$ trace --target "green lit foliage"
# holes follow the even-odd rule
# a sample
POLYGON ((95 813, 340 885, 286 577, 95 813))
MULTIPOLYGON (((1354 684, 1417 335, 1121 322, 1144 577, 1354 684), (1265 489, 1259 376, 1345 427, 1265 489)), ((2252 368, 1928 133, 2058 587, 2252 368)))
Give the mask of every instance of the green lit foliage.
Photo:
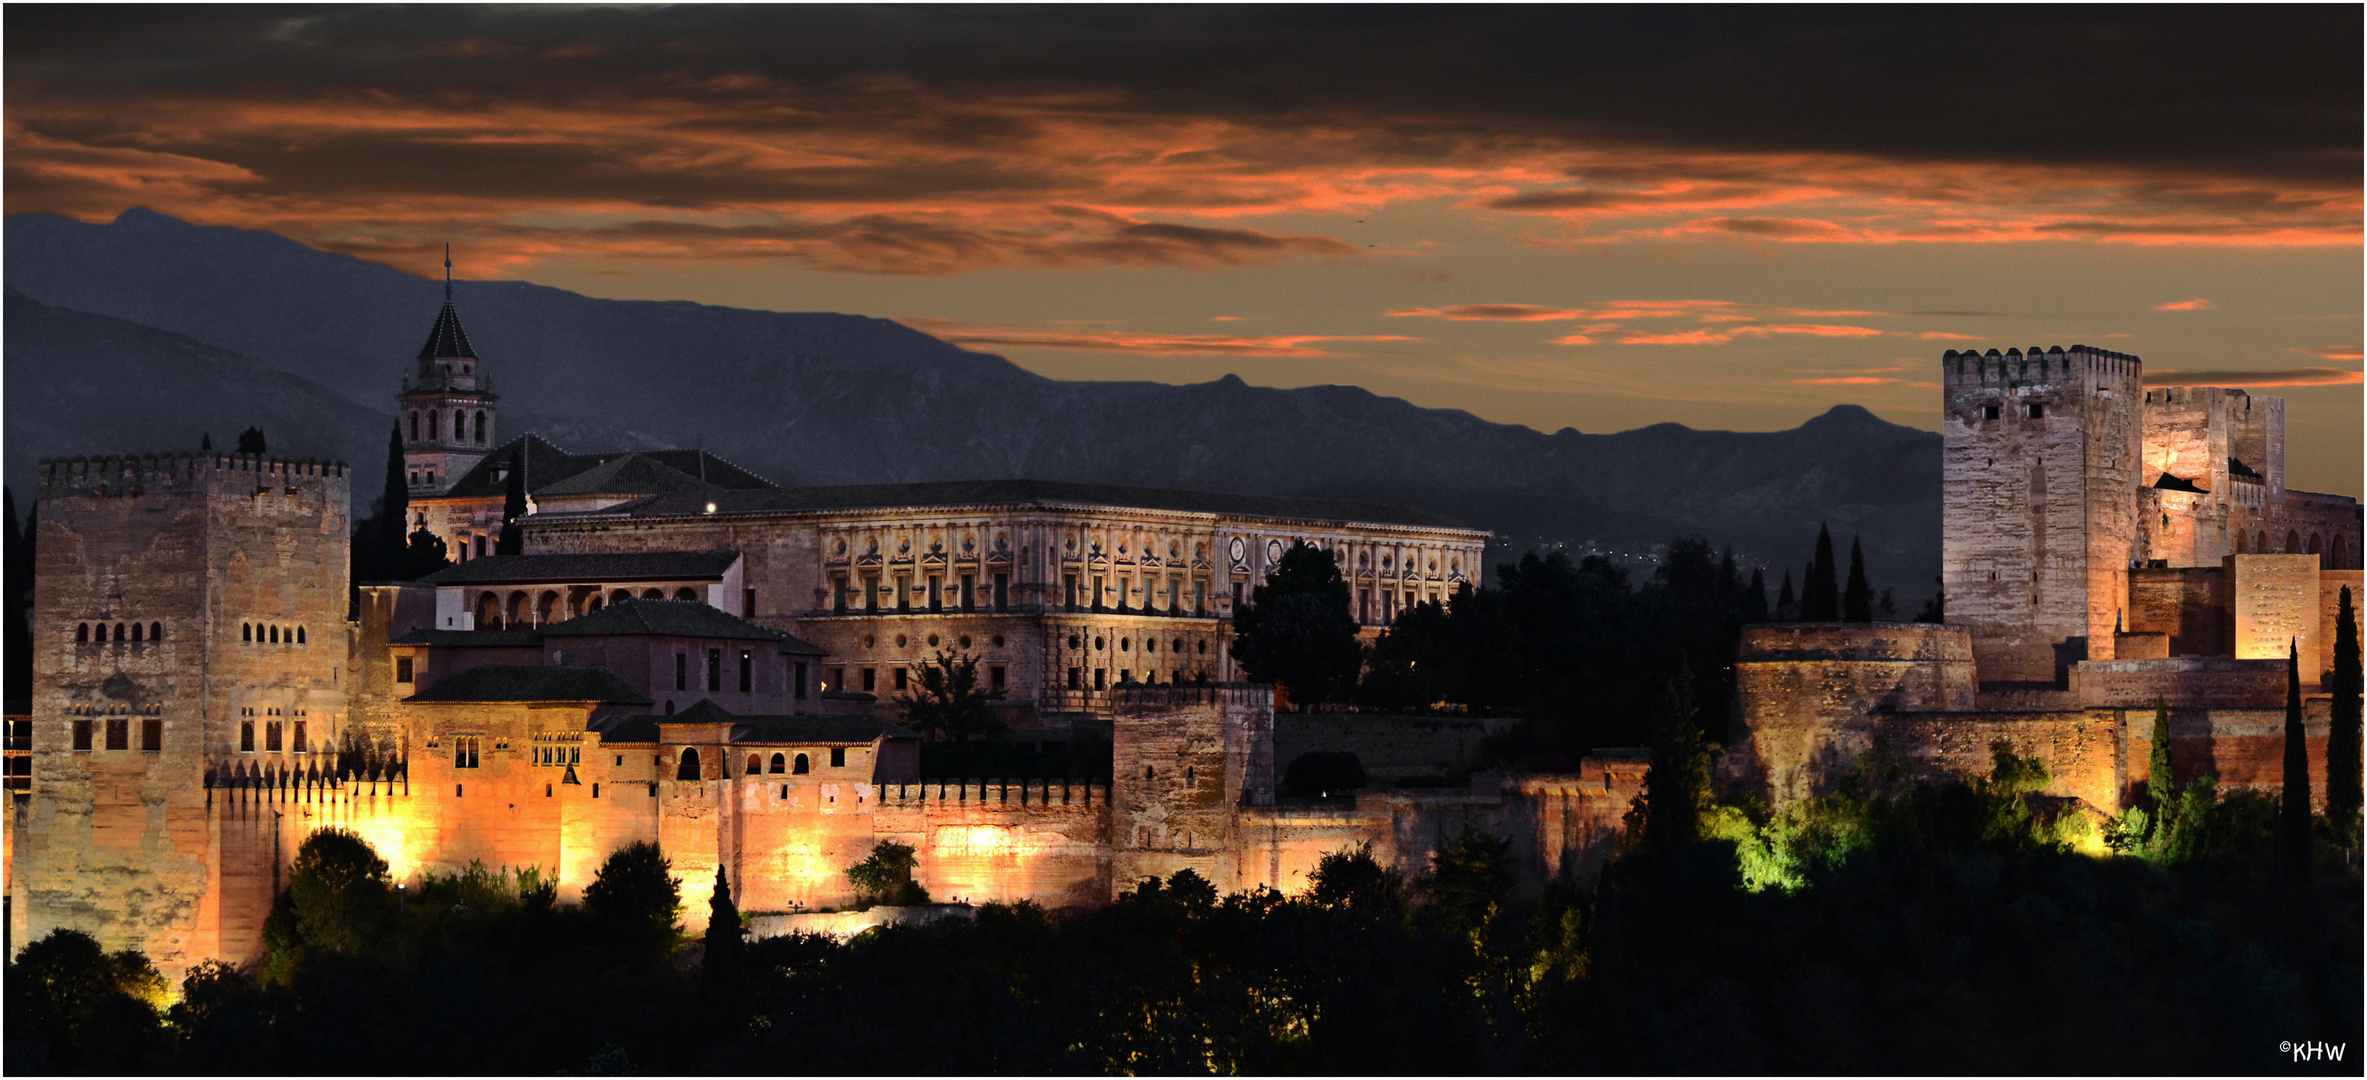
POLYGON ((916 686, 913 693, 895 698, 907 726, 927 736, 963 741, 975 736, 986 737, 999 733, 1004 727, 990 703, 1005 697, 1003 690, 985 690, 980 683, 977 657, 940 650, 929 661, 911 666, 916 686))
POLYGON ((356 955, 375 948, 397 911, 387 863, 358 834, 334 827, 315 831, 301 844, 291 867, 287 885, 264 926, 266 951, 265 979, 279 984, 288 982, 310 954, 321 951, 356 955))
POLYGON ((857 889, 861 905, 884 904, 908 906, 931 903, 929 895, 912 877, 918 863, 916 851, 910 846, 894 840, 885 840, 877 843, 868 856, 845 870, 846 878, 857 889))

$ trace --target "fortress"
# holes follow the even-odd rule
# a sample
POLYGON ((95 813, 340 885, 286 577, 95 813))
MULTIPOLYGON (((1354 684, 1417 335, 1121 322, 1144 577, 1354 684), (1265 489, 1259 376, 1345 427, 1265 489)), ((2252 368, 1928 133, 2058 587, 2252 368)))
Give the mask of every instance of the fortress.
POLYGON ((2322 802, 2334 623, 2343 586, 2360 602, 2361 511, 2356 499, 2286 489, 2283 400, 2218 388, 2145 388, 2139 357, 2077 346, 1945 353, 1941 361, 1944 392, 1943 624, 1779 624, 1745 628, 1736 672, 1745 738, 1727 767, 1756 775, 1780 804, 1818 792, 1876 744, 1936 771, 1982 771, 1998 737, 2047 762, 2055 794, 2074 796, 2107 813, 2126 805, 2147 775, 2156 702, 2169 707, 2173 765, 2181 782, 2208 772, 2225 787, 2280 789, 2286 655, 2299 649, 2315 794, 2322 802))
MULTIPOLYGON (((1294 541, 1333 552, 1369 631, 1410 605, 1480 581, 1485 534, 1397 506, 1028 481, 785 489, 701 451, 574 456, 529 435, 496 445, 491 383, 448 300, 398 399, 414 519, 463 559, 422 582, 349 584, 352 483, 345 464, 204 452, 40 463, 32 702, 9 729, 8 932, 20 944, 63 926, 148 954, 171 976, 206 957, 251 960, 295 849, 312 830, 337 825, 365 835, 402 880, 483 864, 543 868, 574 899, 609 852, 632 840, 657 842, 694 898, 727 868, 745 912, 805 911, 852 900, 843 869, 889 838, 915 847, 921 884, 940 899, 1100 903, 1144 876, 1192 868, 1223 889, 1300 888, 1320 855, 1357 843, 1409 871, 1473 828, 1510 838, 1522 887, 1580 876, 1605 857, 1647 768, 1639 751, 1600 751, 1567 775, 1475 774, 1467 787, 1366 791, 1347 801, 1278 798, 1273 690, 1238 682, 1228 654, 1231 609, 1294 541), (1037 745, 1105 740, 1109 764, 1086 775, 955 779, 923 776, 921 740, 892 720, 911 666, 940 651, 974 655, 1016 737, 1037 745), (524 554, 489 554, 512 486, 525 493, 524 554)), ((2281 403, 2225 390, 2144 390, 2137 358, 2080 348, 1946 355, 1946 624, 1777 624, 1748 628, 1738 669, 1745 737, 1729 760, 1785 800, 1810 795, 1872 746, 1887 745, 1933 769, 1984 769, 1993 737, 2047 759, 2060 792, 2115 810, 2143 769, 2153 700, 2170 703, 2180 771, 2273 785, 2286 643, 2298 640, 2312 679, 2329 664, 2334 590, 2360 581, 2358 504, 2284 489, 2281 403)), ((2312 702, 2313 766, 2323 769, 2326 696, 2312 702)))

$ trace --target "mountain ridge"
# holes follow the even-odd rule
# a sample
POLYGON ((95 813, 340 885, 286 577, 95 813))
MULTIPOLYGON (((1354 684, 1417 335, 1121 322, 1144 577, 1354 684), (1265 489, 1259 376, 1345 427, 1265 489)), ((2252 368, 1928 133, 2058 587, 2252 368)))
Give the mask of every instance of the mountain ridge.
MULTIPOLYGON (((502 402, 498 438, 530 429, 576 452, 704 446, 786 485, 1026 477, 1401 502, 1492 528, 1514 548, 1559 543, 1634 552, 1681 532, 1699 532, 1779 571, 1806 558, 1818 521, 1865 534, 1872 576, 1918 602, 1938 570, 1939 438, 1842 404, 1788 432, 1729 432, 1664 423, 1619 433, 1543 432, 1336 384, 1286 389, 1251 386, 1233 373, 1205 383, 1056 381, 888 320, 851 314, 766 312, 681 301, 605 301, 533 283, 456 281, 455 299, 502 402)), ((169 332, 331 391, 378 416, 371 439, 380 448, 399 380, 442 298, 440 283, 262 231, 193 225, 138 209, 102 226, 34 213, 7 219, 6 278, 31 301, 169 332)), ((124 406, 167 417, 175 403, 131 392, 124 406)), ((20 413, 13 393, 7 408, 12 452, 20 413)), ((375 474, 380 463, 366 453, 356 470, 375 474)))

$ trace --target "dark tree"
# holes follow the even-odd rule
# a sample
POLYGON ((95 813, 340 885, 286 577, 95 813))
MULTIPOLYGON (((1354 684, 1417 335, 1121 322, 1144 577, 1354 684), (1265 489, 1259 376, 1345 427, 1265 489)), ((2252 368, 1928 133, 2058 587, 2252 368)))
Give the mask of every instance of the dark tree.
POLYGON ((352 580, 357 584, 367 581, 409 581, 443 566, 440 556, 433 565, 423 566, 410 549, 408 489, 399 421, 390 431, 385 484, 370 516, 357 524, 352 541, 352 580))
POLYGON ((2327 816, 2348 843, 2356 843, 2360 834, 2362 802, 2362 664, 2358 617, 2351 588, 2345 585, 2340 591, 2334 649, 2334 667, 2328 682, 2332 695, 2327 768, 2327 816))
POLYGON ((2152 729, 2147 786, 2147 801, 2149 805, 2148 838, 2163 836, 2176 809, 2177 800, 2171 763, 2169 720, 2165 701, 2157 696, 2157 706, 2152 729))
POLYGON ((1709 756, 1698 721, 1690 672, 1682 669, 1669 683, 1665 700, 1654 725, 1651 764, 1645 779, 1646 843, 1648 849, 1666 851, 1689 846, 1701 840, 1702 818, 1710 803, 1709 756))
POLYGON ((503 525, 497 539, 496 554, 503 555, 523 554, 523 520, 527 514, 526 443, 521 441, 508 475, 504 501, 503 525))
POLYGON ((237 439, 236 452, 244 454, 264 454, 268 452, 264 431, 258 426, 251 426, 240 433, 237 439))
POLYGON ((1322 907, 1347 910, 1383 918, 1393 918, 1403 914, 1406 902, 1406 882, 1397 871, 1382 866, 1371 854, 1371 841, 1355 847, 1324 854, 1309 876, 1309 900, 1322 907))
POLYGON ((1945 623, 1944 581, 1935 576, 1935 592, 1915 617, 1915 621, 1922 623, 1945 623))
POLYGON ((878 841, 866 859, 846 868, 845 875, 864 902, 903 905, 927 904, 931 901, 928 894, 912 877, 917 865, 917 854, 911 846, 892 840, 878 841))
POLYGON ((1431 871, 1420 883, 1417 890, 1425 902, 1427 919, 1461 938, 1486 924, 1507 898, 1514 883, 1509 840, 1475 829, 1464 832, 1454 845, 1435 854, 1431 871))
POLYGON ((1846 621, 1854 623, 1867 623, 1873 620, 1873 596, 1865 574, 1861 542, 1858 537, 1853 536, 1847 580, 1843 598, 1844 616, 1846 621))
POLYGON ((1728 547, 1723 550, 1718 568, 1716 602, 1721 609, 1739 612, 1741 601, 1740 596, 1742 587, 1732 547, 1728 547))
MULTIPOLYGON (((1754 568, 1748 584, 1743 591, 1740 608, 1742 621, 1746 623, 1762 623, 1769 620, 1770 612, 1766 585, 1762 568, 1754 568)), ((1788 577, 1786 584, 1788 592, 1788 577)))
POLYGON ((609 855, 586 890, 582 909, 614 949, 634 960, 650 963, 662 958, 672 948, 682 907, 679 891, 681 881, 670 874, 671 864, 653 843, 635 840, 609 855))
POLYGON ((34 570, 32 535, 33 522, 30 513, 20 530, 12 490, 0 486, 0 504, 4 504, 6 518, 5 549, 0 554, 0 613, 5 619, 4 676, 8 694, 29 699, 33 667, 33 648, 31 634, 31 617, 34 570))
POLYGON ((373 945, 390 917, 393 897, 388 865, 360 835, 333 826, 314 832, 299 848, 288 879, 288 893, 298 934, 306 947, 357 954, 373 945))
POLYGON ((1278 683, 1295 703, 1312 704, 1346 699, 1356 684, 1363 658, 1350 603, 1350 591, 1332 554, 1302 542, 1293 545, 1235 615, 1235 657, 1249 680, 1278 683))
POLYGON ((2310 875, 2310 851, 2311 802, 2307 763, 2306 735, 2303 719, 2297 641, 2289 645, 2288 698, 2285 717, 2282 780, 2283 786, 2278 824, 2278 861, 2288 880, 2296 882, 2306 881, 2310 875))
POLYGON ((906 725, 925 735, 963 742, 974 736, 992 736, 1004 728, 990 703, 1003 698, 1005 693, 980 688, 977 658, 941 650, 928 662, 911 665, 917 685, 913 693, 896 697, 906 725))
POLYGON ((718 865, 715 887, 710 902, 710 916, 703 941, 704 945, 700 977, 701 1004, 728 1027, 736 1027, 737 1016, 744 1008, 745 984, 745 945, 739 913, 733 900, 726 870, 718 865))
POLYGON ((211 443, 210 432, 201 434, 201 440, 200 451, 210 451, 213 449, 211 443))
POLYGON ((1797 600, 1790 571, 1787 567, 1782 578, 1776 604, 1777 618, 1782 619, 1795 619, 1799 616, 1796 607, 1797 600))
POLYGON ((1803 585, 1801 621, 1832 622, 1841 619, 1838 575, 1829 529, 1820 524, 1814 557, 1809 569, 1809 578, 1803 585))

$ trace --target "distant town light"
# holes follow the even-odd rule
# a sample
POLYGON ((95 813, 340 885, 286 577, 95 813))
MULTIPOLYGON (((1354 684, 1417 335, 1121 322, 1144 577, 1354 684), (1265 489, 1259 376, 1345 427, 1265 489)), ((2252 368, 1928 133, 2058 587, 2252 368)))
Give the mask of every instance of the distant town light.
POLYGON ((710 514, 717 512, 717 504, 713 502, 707 502, 705 505, 705 513, 710 514))

